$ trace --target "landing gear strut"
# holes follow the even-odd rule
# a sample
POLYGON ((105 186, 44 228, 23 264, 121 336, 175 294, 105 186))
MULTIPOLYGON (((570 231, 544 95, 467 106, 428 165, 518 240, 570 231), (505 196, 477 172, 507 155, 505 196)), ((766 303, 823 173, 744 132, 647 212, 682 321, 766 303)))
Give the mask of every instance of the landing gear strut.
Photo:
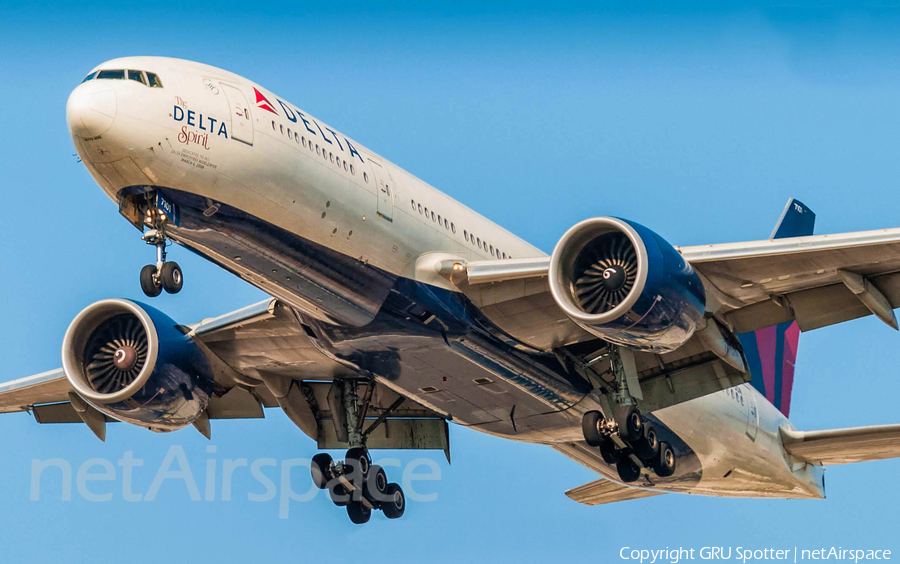
MULTIPOLYGON (((346 507, 350 520, 357 525, 369 522, 373 510, 381 510, 388 519, 397 519, 405 513, 406 499, 402 489, 398 484, 389 482, 386 472, 381 466, 373 464, 368 450, 365 445, 367 435, 382 421, 387 412, 374 424, 362 432, 362 427, 371 393, 361 400, 358 395, 356 381, 346 380, 342 400, 347 417, 348 438, 351 446, 342 461, 335 461, 327 452, 313 456, 310 469, 313 482, 320 489, 328 489, 334 505, 346 507)), ((369 391, 374 384, 369 382, 369 391)))
POLYGON ((180 266, 174 261, 166 262, 166 248, 168 241, 166 235, 166 226, 168 219, 165 213, 155 206, 147 209, 145 222, 152 227, 141 238, 148 244, 156 247, 157 260, 155 264, 147 265, 142 268, 140 275, 141 288, 147 297, 156 297, 164 290, 168 293, 173 294, 178 293, 183 287, 183 275, 180 266))
POLYGON ((674 474, 676 463, 675 453, 671 445, 664 441, 660 441, 655 427, 644 419, 636 406, 628 388, 628 379, 618 349, 612 346, 609 355, 611 370, 615 375, 618 388, 614 397, 614 403, 610 401, 607 410, 609 418, 599 411, 590 411, 584 414, 582 422, 582 429, 585 442, 590 446, 599 448, 602 459, 608 464, 615 466, 619 477, 624 482, 633 482, 640 478, 643 469, 648 469, 660 477, 667 477, 674 474))

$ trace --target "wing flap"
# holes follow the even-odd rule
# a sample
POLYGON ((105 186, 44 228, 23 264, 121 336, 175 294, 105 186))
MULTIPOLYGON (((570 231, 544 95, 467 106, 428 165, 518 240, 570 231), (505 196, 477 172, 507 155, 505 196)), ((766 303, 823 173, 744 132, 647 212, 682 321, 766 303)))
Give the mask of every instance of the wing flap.
POLYGON ((566 491, 566 496, 575 501, 585 505, 592 506, 662 495, 663 492, 634 488, 626 486, 604 479, 600 479, 566 491))
POLYGON ((812 463, 826 466, 900 457, 900 424, 813 431, 799 431, 782 428, 780 430, 785 450, 792 455, 812 463))

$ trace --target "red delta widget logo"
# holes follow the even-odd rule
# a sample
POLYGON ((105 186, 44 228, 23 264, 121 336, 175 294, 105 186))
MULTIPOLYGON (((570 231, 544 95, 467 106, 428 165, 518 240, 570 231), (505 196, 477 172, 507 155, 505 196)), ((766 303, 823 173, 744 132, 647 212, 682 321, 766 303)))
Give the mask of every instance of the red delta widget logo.
POLYGON ((225 122, 216 119, 191 110, 186 110, 175 104, 172 116, 175 122, 185 122, 178 135, 178 141, 186 145, 194 144, 199 145, 208 150, 210 145, 208 145, 210 134, 217 136, 224 136, 227 140, 228 136, 227 129, 225 122))

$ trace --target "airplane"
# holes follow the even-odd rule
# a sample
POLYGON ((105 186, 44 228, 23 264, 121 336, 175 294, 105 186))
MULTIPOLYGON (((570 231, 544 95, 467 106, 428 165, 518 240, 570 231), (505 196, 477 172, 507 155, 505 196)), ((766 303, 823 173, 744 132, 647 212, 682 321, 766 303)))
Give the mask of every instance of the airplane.
POLYGON ((92 177, 156 254, 138 277, 147 298, 181 290, 185 274, 167 255, 175 242, 269 294, 270 300, 185 326, 150 305, 114 297, 89 305, 74 318, 62 341, 62 368, 0 384, 0 412, 30 412, 39 423, 82 423, 103 441, 108 422, 120 421, 162 433, 193 426, 209 439, 212 419, 263 418, 265 408, 278 408, 322 450, 347 449, 342 460, 322 452, 313 457, 310 476, 355 523, 366 523, 376 509, 392 520, 405 513, 406 495, 370 457, 374 449, 434 449, 450 457, 448 422, 505 439, 546 445, 597 473, 600 479, 565 492, 577 502, 595 505, 672 493, 755 498, 824 498, 824 466, 900 456, 900 424, 801 432, 788 420, 799 334, 872 314, 897 330, 894 308, 900 305, 900 228, 814 236, 815 213, 800 201, 790 199, 768 240, 678 247, 636 221, 613 217, 588 218, 565 231, 550 256, 260 85, 222 69, 170 57, 127 57, 101 63, 73 90, 66 105, 67 122, 78 155, 92 177))

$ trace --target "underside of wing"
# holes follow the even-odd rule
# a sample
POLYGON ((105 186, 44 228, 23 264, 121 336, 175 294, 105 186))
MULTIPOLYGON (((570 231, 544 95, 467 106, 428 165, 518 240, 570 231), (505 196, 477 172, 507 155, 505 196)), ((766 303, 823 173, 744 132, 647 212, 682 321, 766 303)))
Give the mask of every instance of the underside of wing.
POLYGON ((784 428, 780 429, 785 449, 788 453, 811 463, 825 466, 885 459, 900 457, 900 424, 813 431, 797 431, 784 428))

